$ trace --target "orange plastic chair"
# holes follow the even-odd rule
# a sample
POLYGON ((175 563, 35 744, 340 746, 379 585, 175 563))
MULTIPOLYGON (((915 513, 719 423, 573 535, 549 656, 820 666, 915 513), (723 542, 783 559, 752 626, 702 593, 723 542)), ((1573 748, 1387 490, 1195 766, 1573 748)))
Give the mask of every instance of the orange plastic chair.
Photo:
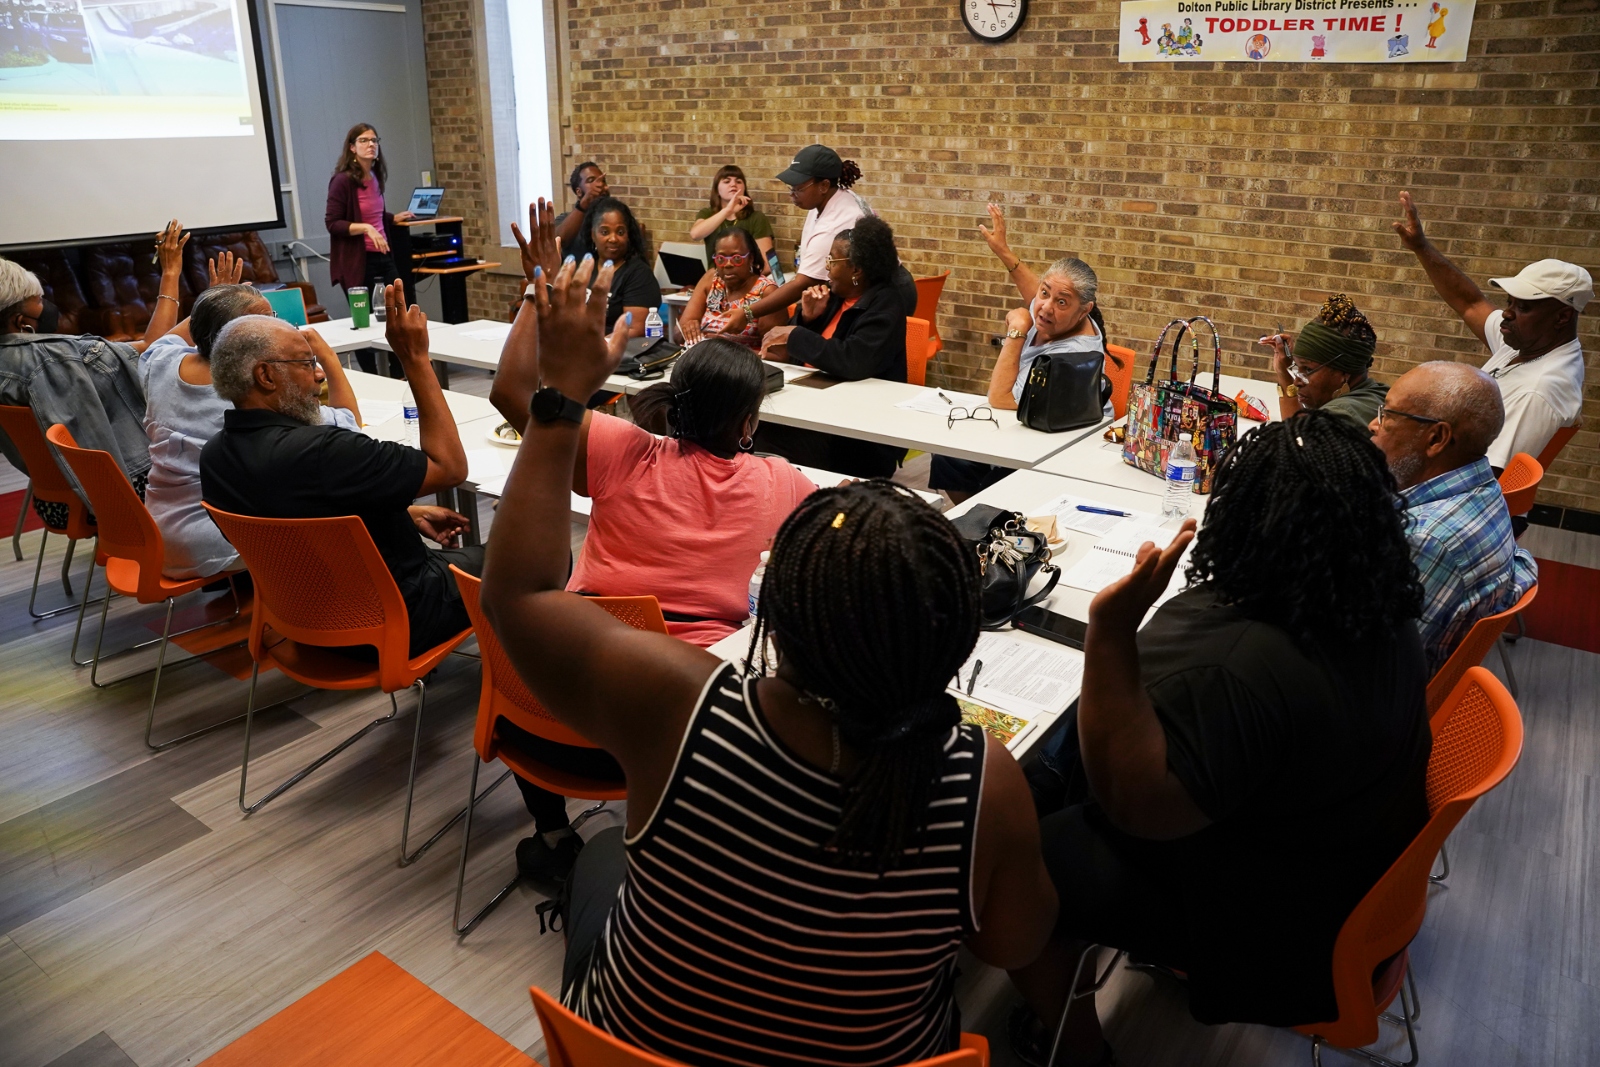
MULTIPOLYGON (((1436 714, 1467 669, 1480 664, 1490 648, 1498 644, 1498 639, 1513 618, 1529 606, 1538 592, 1538 585, 1536 581, 1513 606, 1503 611, 1477 620, 1447 660, 1438 670, 1427 686, 1427 705, 1430 716, 1436 714)), ((1503 659, 1513 697, 1516 692, 1514 676, 1511 672, 1509 661, 1503 659)))
MULTIPOLYGON (((514 877, 463 925, 460 921, 473 815, 476 806, 514 773, 540 787, 564 796, 601 802, 626 799, 626 783, 585 777, 543 763, 514 748, 501 746, 498 727, 502 718, 537 736, 563 744, 589 748, 598 747, 550 715, 522 682, 482 611, 480 600, 481 580, 451 566, 476 634, 481 655, 482 681, 467 806, 461 814, 467 818, 462 843, 452 927, 459 937, 469 933, 515 888, 519 879, 514 877), (481 766, 497 759, 510 768, 480 795, 476 788, 481 766)), ((634 597, 595 597, 593 601, 636 629, 666 634, 668 627, 654 596, 634 597)))
POLYGON ((1548 470, 1573 437, 1581 428, 1581 421, 1571 426, 1559 428, 1537 458, 1542 469, 1548 470))
POLYGON ((535 1061, 377 951, 372 953, 284 1008, 201 1063, 200 1067, 487 1067, 537 1067, 535 1061))
POLYGON ((1111 398, 1115 418, 1121 418, 1126 415, 1136 353, 1131 349, 1119 345, 1107 344, 1106 349, 1108 357, 1105 362, 1105 372, 1113 384, 1113 392, 1111 398))
POLYGON ((941 275, 914 279, 917 291, 917 302, 913 317, 926 321, 929 325, 926 361, 930 360, 942 350, 942 339, 937 328, 937 306, 950 273, 948 270, 941 275))
MULTIPOLYGON (((624 1043, 580 1018, 539 987, 530 987, 530 993, 545 1039, 549 1067, 682 1067, 681 1062, 654 1054, 624 1043)), ((989 1043, 981 1035, 962 1033, 957 1051, 917 1062, 908 1067, 989 1067, 989 1043)))
POLYGON ((414 861, 455 824, 453 818, 414 852, 407 852, 420 735, 427 694, 424 678, 472 633, 470 626, 416 657, 409 656, 410 630, 406 604, 362 520, 355 516, 302 519, 261 518, 232 514, 205 504, 206 510, 238 552, 253 576, 255 595, 248 645, 253 664, 247 708, 239 797, 240 810, 247 816, 259 810, 378 726, 394 721, 399 714, 396 692, 415 687, 418 695, 400 852, 402 866, 414 861), (305 685, 328 690, 354 690, 378 687, 391 698, 391 714, 373 720, 251 804, 246 801, 251 732, 256 709, 254 699, 260 671, 274 668, 305 685), (377 648, 376 665, 340 654, 336 648, 365 645, 377 648))
POLYGON ((1343 924, 1334 947, 1332 963, 1333 980, 1339 1012, 1336 1020, 1294 1028, 1313 1038, 1313 1063, 1320 1066, 1323 1043, 1355 1051, 1372 1061, 1388 1065, 1394 1062, 1362 1048, 1379 1039, 1379 1017, 1399 995, 1406 1031, 1413 1064, 1417 1061, 1415 983, 1410 977, 1407 950, 1425 918, 1430 871, 1444 840, 1477 799, 1502 782, 1519 760, 1524 728, 1514 699, 1487 669, 1472 666, 1455 686, 1441 711, 1432 720, 1433 746, 1427 771, 1426 796, 1431 818, 1417 837, 1364 897, 1343 924))
POLYGON ((67 550, 62 564, 61 581, 67 597, 73 596, 69 573, 76 541, 96 536, 96 528, 88 509, 61 471, 31 408, 26 406, 0 405, 0 427, 15 445, 28 469, 30 481, 21 506, 13 539, 14 552, 18 561, 23 559, 20 540, 31 500, 66 505, 68 517, 65 527, 46 526, 41 535, 38 559, 28 606, 29 615, 36 619, 48 618, 76 609, 78 605, 69 601, 65 606, 41 613, 34 610, 46 544, 50 533, 68 538, 67 550))
MULTIPOLYGON (((134 598, 141 604, 166 603, 165 619, 161 638, 136 644, 115 654, 119 656, 160 642, 145 727, 145 745, 158 751, 207 733, 237 719, 226 720, 158 744, 152 740, 152 730, 169 639, 234 620, 241 607, 235 590, 233 616, 174 634, 170 629, 176 599, 214 581, 218 575, 176 581, 163 576, 164 545, 161 533, 115 458, 106 451, 79 448, 65 424, 54 424, 45 435, 77 477, 98 519, 95 561, 85 582, 83 606, 86 610, 94 566, 104 566, 109 591, 104 599, 94 653, 90 661, 78 662, 75 657, 83 616, 81 610, 71 652, 76 666, 91 665, 91 684, 100 689, 115 682, 100 683, 97 676, 111 594, 134 598)), ((125 681, 148 672, 140 671, 115 681, 125 681)), ((205 657, 196 656, 185 662, 198 662, 205 657)))
POLYGON ((920 386, 925 385, 927 364, 933 353, 929 341, 930 325, 928 321, 918 317, 907 317, 906 322, 906 339, 905 348, 906 354, 907 382, 920 386))
POLYGON ((1510 458, 1498 479, 1511 517, 1525 516, 1531 508, 1544 472, 1542 465, 1530 455, 1518 452, 1510 458))

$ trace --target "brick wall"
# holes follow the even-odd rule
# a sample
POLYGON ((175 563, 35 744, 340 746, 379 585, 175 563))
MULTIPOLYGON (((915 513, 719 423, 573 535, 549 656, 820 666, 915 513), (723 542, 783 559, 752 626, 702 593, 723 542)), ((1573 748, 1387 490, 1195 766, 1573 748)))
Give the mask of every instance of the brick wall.
MULTIPOLYGON (((614 191, 631 203, 654 239, 682 239, 718 165, 734 160, 750 174, 755 203, 772 218, 786 263, 803 220, 773 179, 796 147, 817 139, 859 161, 866 176, 857 188, 895 226, 904 259, 916 274, 952 271, 937 321, 947 345, 929 380, 977 389, 994 354, 987 342, 1018 297, 975 232, 987 200, 1006 205, 1014 249, 1035 265, 1069 253, 1095 266, 1112 338, 1139 350, 1141 370, 1156 332, 1171 316, 1205 311, 1222 326, 1227 366, 1266 378, 1267 361, 1253 340, 1272 326, 1302 323, 1329 292, 1346 291, 1373 320, 1381 339, 1376 374, 1388 380, 1427 359, 1482 360, 1487 354, 1440 302, 1390 230, 1398 189, 1413 189, 1435 241, 1479 282, 1550 254, 1600 271, 1600 124, 1600 4, 1595 0, 1480 4, 1468 62, 1450 65, 1120 65, 1116 61, 1117 4, 1108 0, 1033 0, 1025 29, 999 47, 974 43, 961 27, 955 1, 895 4, 860 0, 804 0, 766 9, 695 0, 637 0, 582 7, 569 23, 572 128, 566 140, 605 165, 614 191)), ((427 5, 436 157, 447 185, 454 167, 470 182, 483 165, 476 139, 458 123, 463 92, 454 57, 465 0, 431 0, 427 5)), ((1600 510, 1600 379, 1591 376, 1583 431, 1546 479, 1542 502, 1600 510)), ((508 280, 475 284, 482 310, 493 313, 515 289, 508 280)), ((1582 320, 1586 348, 1600 351, 1599 306, 1582 320)))

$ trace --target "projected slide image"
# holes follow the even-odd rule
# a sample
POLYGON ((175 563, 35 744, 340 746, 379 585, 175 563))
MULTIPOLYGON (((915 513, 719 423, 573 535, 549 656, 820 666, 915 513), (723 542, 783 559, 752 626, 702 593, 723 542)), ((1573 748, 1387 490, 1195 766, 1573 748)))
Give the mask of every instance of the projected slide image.
POLYGON ((235 0, 0 0, 0 119, 0 140, 245 136, 253 132, 247 67, 235 0))
POLYGON ((83 17, 75 0, 0 0, 0 69, 45 67, 54 64, 90 64, 91 56, 83 17))

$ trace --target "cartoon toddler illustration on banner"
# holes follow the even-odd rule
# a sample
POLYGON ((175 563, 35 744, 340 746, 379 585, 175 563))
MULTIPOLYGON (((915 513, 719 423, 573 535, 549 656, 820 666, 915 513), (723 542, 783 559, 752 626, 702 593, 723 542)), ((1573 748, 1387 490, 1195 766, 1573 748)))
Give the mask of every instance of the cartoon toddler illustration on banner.
POLYGON ((1449 13, 1449 8, 1442 8, 1438 2, 1434 2, 1431 6, 1433 17, 1427 28, 1429 39, 1426 48, 1436 48, 1436 41, 1445 34, 1445 18, 1449 13))

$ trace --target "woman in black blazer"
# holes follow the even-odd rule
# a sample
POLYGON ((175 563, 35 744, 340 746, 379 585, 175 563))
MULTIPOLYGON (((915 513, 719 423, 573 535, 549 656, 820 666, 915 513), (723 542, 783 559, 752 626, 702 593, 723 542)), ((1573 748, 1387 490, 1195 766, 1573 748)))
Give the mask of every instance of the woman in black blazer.
MULTIPOLYGON (((836 238, 827 261, 828 284, 805 289, 790 325, 772 328, 764 338, 762 356, 767 359, 811 366, 846 381, 874 378, 906 382, 906 305, 901 268, 890 225, 875 216, 866 216, 836 238)), ((757 436, 757 446, 800 463, 858 477, 887 477, 893 474, 905 448, 764 423, 757 436)))

